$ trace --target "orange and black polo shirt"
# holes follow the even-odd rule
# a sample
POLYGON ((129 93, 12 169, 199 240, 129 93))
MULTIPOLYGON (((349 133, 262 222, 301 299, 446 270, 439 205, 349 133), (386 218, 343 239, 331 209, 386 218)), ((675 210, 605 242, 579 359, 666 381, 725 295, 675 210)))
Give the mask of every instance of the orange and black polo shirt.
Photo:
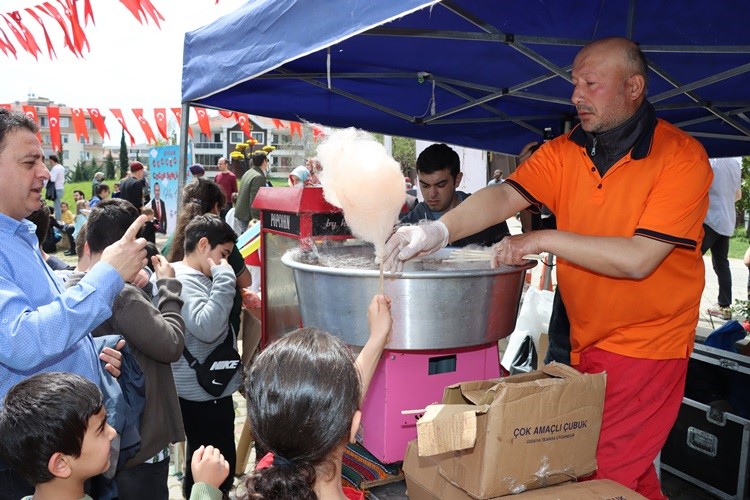
POLYGON ((651 275, 640 280, 607 277, 558 259, 557 277, 571 325, 571 363, 578 364, 580 352, 591 346, 626 356, 649 359, 671 359, 688 357, 692 349, 704 283, 704 269, 700 246, 703 235, 702 224, 708 208, 708 192, 713 176, 705 150, 699 142, 671 124, 658 119, 639 139, 630 151, 601 176, 588 156, 585 147, 585 135, 579 126, 569 133, 545 144, 526 161, 505 181, 534 205, 546 204, 556 216, 558 229, 584 235, 630 237, 637 235, 670 243, 675 247, 651 275))

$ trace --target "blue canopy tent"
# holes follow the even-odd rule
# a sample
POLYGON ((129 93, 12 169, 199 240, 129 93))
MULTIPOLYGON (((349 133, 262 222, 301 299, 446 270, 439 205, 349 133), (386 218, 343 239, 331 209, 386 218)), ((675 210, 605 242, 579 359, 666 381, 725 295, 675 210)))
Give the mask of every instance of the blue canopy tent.
POLYGON ((545 126, 560 134, 577 117, 571 102, 570 66, 581 45, 605 36, 626 36, 639 43, 650 61, 649 98, 661 116, 701 140, 711 156, 750 155, 750 28, 750 3, 745 0, 719 0, 712 2, 686 2, 671 0, 431 0, 368 1, 356 0, 252 0, 235 12, 185 36, 182 94, 182 104, 230 110, 339 127, 353 126, 381 133, 425 139, 514 154, 528 141, 540 139, 545 126))

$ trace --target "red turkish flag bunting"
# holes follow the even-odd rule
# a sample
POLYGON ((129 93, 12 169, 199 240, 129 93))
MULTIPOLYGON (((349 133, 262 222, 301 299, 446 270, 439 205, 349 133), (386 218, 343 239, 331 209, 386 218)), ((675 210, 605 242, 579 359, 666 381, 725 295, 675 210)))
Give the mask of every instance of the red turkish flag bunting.
POLYGON ((60 130, 60 114, 58 106, 47 106, 50 134, 50 141, 54 152, 58 152, 62 150, 60 130))
POLYGON ((120 109, 110 108, 110 110, 115 117, 118 122, 129 136, 131 145, 135 145, 135 140, 133 134, 129 130, 124 119, 124 117, 120 109))
POLYGON ((272 120, 274 127, 278 128, 276 129, 286 128, 286 126, 281 120, 274 118, 272 120))
POLYGON ((151 0, 120 0, 120 2, 128 8, 136 19, 142 24, 144 20, 148 23, 148 15, 152 18, 158 27, 160 27, 159 23, 159 19, 164 20, 163 16, 158 12, 150 1, 151 0), (141 20, 141 14, 143 14, 143 20, 141 20))
POLYGON ((74 3, 74 0, 57 0, 63 9, 64 14, 69 20, 74 43, 79 54, 82 54, 85 45, 87 52, 90 52, 90 47, 86 36, 78 18, 78 10, 74 3))
POLYGON ((0 104, 0 108, 4 108, 10 110, 12 109, 12 105, 10 104, 0 104))
MULTIPOLYGON (((38 118, 35 106, 27 105, 23 105, 22 108, 24 113, 36 123, 38 124, 39 121, 38 118)), ((38 131, 37 136, 41 143, 41 133, 39 132, 38 131)))
POLYGON ((226 118, 230 118, 234 116, 236 117, 236 113, 235 113, 231 111, 223 110, 219 110, 219 114, 224 117, 226 118))
MULTIPOLYGON (((177 120, 178 124, 179 127, 182 128, 182 112, 181 108, 171 108, 171 110, 174 114, 177 120)), ((189 124, 185 126, 187 126, 190 137, 194 137, 194 134, 192 129, 189 125, 189 124)))
POLYGON ((92 120, 94 125, 102 139, 106 136, 110 137, 109 133, 105 124, 104 118, 101 114, 97 108, 88 108, 88 112, 92 120))
POLYGON ((84 0, 84 21, 87 26, 89 19, 95 26, 95 22, 92 9, 91 7, 90 0, 84 0))
POLYGON ((252 125, 247 114, 236 113, 236 118, 237 122, 240 126, 247 138, 253 137, 251 135, 252 125))
POLYGON ((166 109, 164 108, 155 108, 154 113, 158 131, 165 140, 168 140, 167 130, 166 109))
POLYGON ((56 58, 56 53, 52 44, 52 42, 42 19, 36 12, 30 8, 26 8, 25 11, 38 22, 42 29, 44 34, 48 52, 50 59, 56 58))
POLYGON ((317 125, 313 125, 312 127, 313 135, 313 139, 316 143, 318 139, 324 137, 325 135, 323 128, 317 125))
POLYGON ((149 144, 153 142, 155 144, 158 142, 150 126, 147 121, 144 117, 142 108, 133 108, 132 110, 134 114, 138 120, 149 144))
POLYGON ((0 27, 0 34, 3 37, 0 37, 0 51, 1 49, 6 56, 9 52, 15 57, 17 58, 17 52, 15 48, 8 37, 6 33, 0 27))
POLYGON ((301 137, 302 137, 301 124, 300 122, 289 121, 290 127, 290 136, 293 137, 295 133, 295 132, 301 137))
POLYGON ((88 132, 85 121, 85 116, 83 108, 71 108, 73 125, 76 136, 76 141, 80 140, 81 136, 83 136, 87 142, 89 141, 88 132))
POLYGON ((63 32, 65 40, 65 46, 67 47, 77 56, 81 55, 77 50, 70 37, 65 19, 50 2, 44 2, 44 3, 36 6, 36 8, 57 21, 63 32))
POLYGON ((16 30, 14 26, 6 19, 11 30, 19 40, 19 42, 24 48, 28 52, 38 60, 37 54, 41 54, 41 51, 33 35, 26 27, 22 21, 20 13, 18 11, 14 11, 7 14, 14 20, 20 31, 20 32, 16 30))
POLYGON ((211 137, 211 131, 209 119, 206 109, 204 108, 195 107, 196 115, 197 113, 198 120, 201 130, 206 137, 209 138, 211 137))

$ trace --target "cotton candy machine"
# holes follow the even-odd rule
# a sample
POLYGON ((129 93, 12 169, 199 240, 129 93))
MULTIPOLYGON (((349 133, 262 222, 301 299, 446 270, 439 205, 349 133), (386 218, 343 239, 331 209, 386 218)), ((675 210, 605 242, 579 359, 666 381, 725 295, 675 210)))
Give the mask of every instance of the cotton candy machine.
MULTIPOLYGON (((363 415, 358 440, 382 463, 402 461, 408 441, 416 438, 416 422, 419 414, 401 414, 403 410, 420 409, 441 399, 444 387, 461 381, 489 379, 501 376, 497 340, 509 335, 514 327, 526 270, 534 265, 489 269, 489 261, 451 262, 450 248, 438 254, 408 262, 404 273, 385 276, 384 291, 392 300, 393 328, 391 340, 381 358, 362 407, 363 415)), ((374 264, 372 247, 352 238, 342 212, 325 202, 320 188, 261 188, 253 206, 261 210, 261 248, 263 295, 263 346, 269 344, 298 326, 316 326, 337 335, 356 350, 368 339, 367 310, 373 296, 380 291, 379 271, 374 264)))
MULTIPOLYGON (((519 267, 503 266, 492 270, 488 261, 451 260, 452 249, 447 248, 433 255, 407 262, 404 272, 385 276, 384 291, 392 299, 393 331, 388 348, 396 350, 419 350, 452 349, 493 343, 509 335, 514 327, 526 270, 535 264, 519 267)), ((306 325, 317 325, 354 346, 362 346, 368 339, 367 310, 373 296, 380 291, 379 271, 375 265, 373 246, 349 239, 343 244, 329 245, 313 250, 294 250, 282 256, 282 263, 293 269, 302 321, 306 325)))

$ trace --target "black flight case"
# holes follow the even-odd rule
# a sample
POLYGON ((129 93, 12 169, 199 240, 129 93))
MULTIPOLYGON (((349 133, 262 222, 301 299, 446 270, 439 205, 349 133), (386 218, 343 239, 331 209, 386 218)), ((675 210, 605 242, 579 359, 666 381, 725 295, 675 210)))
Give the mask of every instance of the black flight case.
POLYGON ((670 433, 661 455, 661 465, 662 469, 698 486, 719 498, 744 500, 747 496, 748 456, 750 448, 750 357, 702 345, 697 343, 689 361, 685 394, 676 423, 670 433))

